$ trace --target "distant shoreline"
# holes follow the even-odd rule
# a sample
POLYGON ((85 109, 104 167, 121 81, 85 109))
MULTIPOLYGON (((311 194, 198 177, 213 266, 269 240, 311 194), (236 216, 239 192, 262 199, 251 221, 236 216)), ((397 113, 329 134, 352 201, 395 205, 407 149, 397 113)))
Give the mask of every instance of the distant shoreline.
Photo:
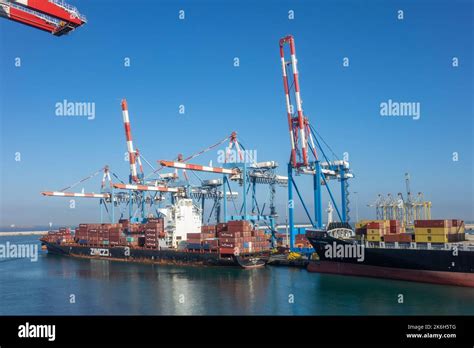
POLYGON ((18 236, 35 235, 43 235, 48 233, 48 231, 13 231, 11 232, 0 232, 0 237, 3 236, 18 236))

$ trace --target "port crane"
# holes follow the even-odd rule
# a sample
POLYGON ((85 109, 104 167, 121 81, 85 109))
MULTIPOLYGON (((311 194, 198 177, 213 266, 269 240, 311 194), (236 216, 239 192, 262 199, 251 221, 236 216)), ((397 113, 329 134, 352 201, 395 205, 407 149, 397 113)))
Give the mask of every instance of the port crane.
POLYGON ((376 213, 376 219, 383 220, 381 219, 399 220, 401 224, 409 228, 412 228, 415 220, 431 220, 431 201, 425 201, 424 196, 422 192, 418 192, 416 198, 413 197, 411 192, 410 177, 409 173, 405 173, 406 199, 403 195, 403 193, 399 192, 396 199, 388 192, 386 199, 382 194, 378 194, 376 201, 372 204, 369 204, 368 207, 375 207, 376 213))
POLYGON ((62 36, 85 24, 87 21, 86 17, 78 11, 76 7, 72 6, 61 0, 0 0, 0 16, 16 22, 21 23, 52 34, 55 36, 62 36))
MULTIPOLYGON (((256 223, 257 221, 264 222, 272 234, 273 239, 276 233, 275 224, 275 220, 277 216, 275 206, 276 186, 286 186, 288 182, 288 178, 280 175, 277 175, 275 171, 278 166, 278 162, 272 161, 262 162, 258 163, 252 160, 248 164, 244 157, 245 147, 237 140, 237 136, 234 131, 230 137, 230 142, 227 148, 223 167, 206 166, 202 165, 187 163, 184 161, 171 161, 163 160, 159 161, 161 166, 170 168, 186 170, 197 172, 203 172, 223 175, 221 180, 216 179, 203 181, 203 187, 195 188, 191 195, 198 198, 203 198, 200 191, 209 186, 212 186, 211 194, 213 195, 214 203, 211 213, 216 209, 216 221, 220 221, 219 219, 221 206, 219 201, 223 200, 223 218, 224 222, 231 220, 247 220, 256 223), (242 187, 241 194, 238 195, 242 197, 242 204, 239 209, 234 205, 237 215, 228 215, 227 203, 229 195, 232 197, 232 202, 237 197, 237 192, 232 190, 229 182, 236 182, 242 187), (269 207, 269 213, 265 214, 265 204, 260 206, 257 198, 256 189, 257 185, 266 185, 270 188, 269 193, 270 198, 269 207), (230 158, 231 150, 235 147, 236 151, 236 158, 230 158), (248 207, 248 195, 251 200, 251 208, 248 207), (221 192, 215 189, 219 186, 221 187, 221 192)), ((201 208, 204 209, 204 201, 201 208)))
POLYGON ((294 207, 293 191, 294 189, 313 228, 323 228, 322 215, 323 210, 322 203, 322 186, 326 188, 339 220, 343 223, 349 224, 349 184, 348 179, 353 178, 348 161, 338 159, 330 161, 322 145, 323 144, 332 151, 324 140, 316 131, 303 111, 299 78, 298 61, 296 57, 295 42, 293 36, 289 35, 280 39, 279 43, 281 64, 285 97, 287 117, 291 148, 288 166, 288 211, 290 235, 290 249, 294 249, 294 236, 295 232, 294 219, 294 207), (296 177, 300 175, 312 175, 313 181, 314 215, 311 215, 304 201, 296 182, 296 177), (341 204, 337 204, 329 185, 329 180, 336 180, 340 182, 341 204), (284 49, 289 45, 289 60, 286 56, 288 49, 284 49), (296 104, 296 109, 293 104, 293 100, 296 104))
POLYGON ((131 204, 130 199, 135 199, 124 192, 114 192, 114 185, 111 180, 111 173, 115 177, 119 178, 115 173, 111 172, 109 167, 107 165, 102 168, 74 183, 58 191, 42 191, 41 194, 48 197, 58 197, 81 198, 86 198, 99 199, 100 209, 100 221, 103 222, 104 218, 104 210, 109 216, 109 221, 114 222, 115 220, 114 207, 122 203, 127 204, 131 204), (84 188, 81 192, 73 192, 69 191, 80 184, 84 184, 89 180, 100 175, 98 174, 103 173, 100 189, 100 193, 90 192, 84 192, 84 188), (107 181, 109 185, 105 185, 107 181))

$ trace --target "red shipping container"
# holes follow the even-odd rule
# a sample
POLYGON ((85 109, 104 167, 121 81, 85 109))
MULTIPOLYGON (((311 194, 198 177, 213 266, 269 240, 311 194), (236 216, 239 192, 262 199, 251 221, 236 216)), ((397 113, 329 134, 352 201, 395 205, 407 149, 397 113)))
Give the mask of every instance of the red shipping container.
POLYGON ((228 221, 228 223, 227 223, 230 228, 232 226, 247 227, 251 226, 250 222, 246 220, 230 220, 232 221, 228 221))
POLYGON ((370 229, 379 229, 383 227, 384 227, 384 225, 380 223, 376 222, 371 222, 367 224, 367 228, 370 229))
POLYGON ((219 238, 237 238, 241 237, 241 232, 237 232, 221 231, 223 232, 219 232, 218 235, 219 238))
POLYGON ((244 239, 245 238, 220 238, 218 239, 222 242, 228 242, 243 243, 244 239))
POLYGON ((389 233, 392 234, 399 234, 401 232, 401 228, 398 226, 390 226, 389 233))
POLYGON ((242 244, 240 243, 234 242, 230 242, 220 241, 220 244, 221 248, 227 248, 242 247, 242 244))
POLYGON ((221 254, 234 254, 234 248, 232 248, 220 247, 219 250, 221 254))
POLYGON ((199 239, 200 241, 201 237, 201 233, 187 233, 187 237, 188 241, 190 239, 199 239))
POLYGON ((216 231, 218 232, 222 231, 226 231, 227 229, 227 223, 220 223, 216 225, 216 231))
POLYGON ((387 242, 404 242, 408 243, 412 241, 412 234, 400 233, 399 234, 395 234, 385 235, 384 237, 384 241, 387 242))
POLYGON ((441 227, 439 228, 447 227, 451 227, 452 223, 451 224, 451 220, 415 220, 414 225, 416 226, 414 227, 427 228, 432 228, 441 227))
POLYGON ((399 220, 389 220, 390 222, 390 227, 395 226, 399 226, 400 224, 399 220))
POLYGON ((242 226, 228 226, 228 229, 226 229, 230 232, 252 232, 252 230, 250 226, 246 227, 248 226, 240 227, 242 226))

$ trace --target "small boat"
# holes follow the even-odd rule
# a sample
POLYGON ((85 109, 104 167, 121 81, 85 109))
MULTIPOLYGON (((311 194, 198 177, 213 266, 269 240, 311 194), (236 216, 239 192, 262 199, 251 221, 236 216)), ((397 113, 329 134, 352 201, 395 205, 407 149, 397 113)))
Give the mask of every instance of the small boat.
POLYGON ((246 269, 252 269, 264 267, 266 265, 266 261, 260 258, 255 257, 247 258, 243 258, 239 256, 234 256, 234 258, 237 263, 241 268, 246 269))

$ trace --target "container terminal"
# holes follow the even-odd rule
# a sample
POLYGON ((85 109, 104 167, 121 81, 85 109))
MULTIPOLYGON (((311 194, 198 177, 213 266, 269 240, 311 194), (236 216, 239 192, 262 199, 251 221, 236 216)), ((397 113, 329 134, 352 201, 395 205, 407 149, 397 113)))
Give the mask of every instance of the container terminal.
MULTIPOLYGON (((305 267, 310 272, 317 272, 404 280, 474 287, 474 245, 463 221, 456 219, 431 220, 431 203, 420 193, 415 197, 410 193, 410 175, 406 174, 407 196, 379 195, 374 203, 376 219, 350 222, 349 181, 354 178, 348 161, 337 158, 303 112, 294 37, 288 34, 279 41, 280 58, 291 147, 286 176, 277 174, 278 164, 274 161, 247 164, 227 158, 233 148, 240 158, 245 150, 234 132, 219 142, 186 158, 180 154, 172 161, 160 160, 156 169, 133 145, 127 102, 122 100, 122 110, 130 168, 128 184, 122 180, 106 166, 76 183, 58 191, 43 191, 43 196, 92 198, 99 201, 101 223, 84 223, 72 229, 67 226, 43 235, 40 240, 50 253, 79 257, 138 262, 237 266, 245 268, 263 267, 267 263, 305 267), (288 187, 288 223, 285 234, 278 231, 275 203, 277 186, 288 187), (193 164, 188 161, 227 142, 225 165, 221 167, 193 164), (298 177, 312 175, 314 210, 312 215, 297 184, 298 177), (68 190, 101 173, 103 174, 100 193, 72 192, 68 190), (202 180, 200 187, 189 184, 188 171, 212 173, 222 178, 202 180), (309 222, 309 228, 297 227, 294 220, 295 199, 299 201, 309 222), (270 195, 269 203, 257 202, 256 186, 264 186, 270 195), (327 191, 329 198, 327 225, 323 223, 322 189, 327 191), (229 215, 228 205, 235 204, 238 198, 243 202, 235 215, 229 215), (330 182, 338 182, 341 196, 337 201, 330 182), (212 209, 205 225, 205 206, 207 201, 212 201, 212 209), (361 247, 363 258, 346 254, 361 247), (145 176, 143 161, 153 170, 145 176), (232 190, 230 182, 238 183, 242 190, 232 190), (173 168, 175 172, 161 173, 163 168, 173 168), (216 219, 214 224, 209 223, 211 215, 216 219), (111 220, 105 224, 104 216, 111 220), (111 175, 119 181, 112 182, 111 175)), ((87 19, 74 7, 60 0, 0 0, 0 16, 60 36, 67 34, 86 23, 87 19)))

